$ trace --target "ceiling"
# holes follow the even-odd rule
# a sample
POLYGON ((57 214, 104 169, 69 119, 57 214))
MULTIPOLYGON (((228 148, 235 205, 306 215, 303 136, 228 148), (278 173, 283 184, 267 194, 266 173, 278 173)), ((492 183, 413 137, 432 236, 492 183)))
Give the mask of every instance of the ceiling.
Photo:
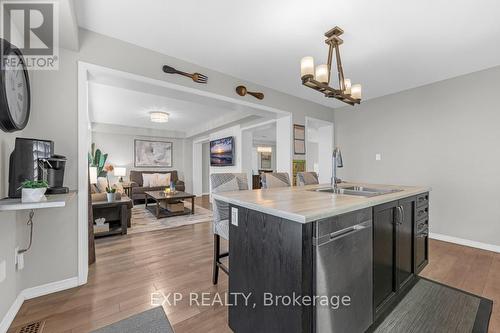
POLYGON ((162 130, 172 133, 177 133, 182 137, 190 137, 204 134, 213 130, 239 124, 250 124, 274 119, 278 115, 250 107, 217 99, 169 88, 153 82, 147 81, 140 77, 133 77, 129 74, 100 67, 93 69, 89 72, 88 87, 89 118, 92 123, 124 126, 129 127, 162 130), (154 123, 149 120, 151 111, 161 111, 169 114, 169 121, 165 123, 154 123))
POLYGON ((366 0, 343 1, 337 0, 319 0, 306 2, 295 0, 245 1, 143 0, 139 3, 131 0, 78 0, 76 4, 79 26, 234 76, 329 106, 340 105, 300 85, 299 63, 302 56, 313 55, 317 63, 326 61, 327 49, 322 35, 336 24, 345 30, 342 57, 346 77, 363 84, 364 99, 381 96, 495 66, 500 65, 500 43, 494 42, 500 35, 500 2, 496 0, 421 0, 417 1, 385 0, 374 1, 366 0))
POLYGON ((200 123, 207 122, 222 115, 228 114, 232 110, 218 108, 152 94, 96 83, 91 81, 89 84, 89 109, 91 121, 97 123, 112 124, 133 127, 157 129, 183 132, 200 123), (169 122, 165 123, 154 123, 150 121, 149 114, 153 111, 161 111, 169 113, 169 122))
POLYGON ((276 138, 277 134, 276 129, 276 123, 271 123, 269 124, 253 128, 248 131, 252 131, 253 142, 257 145, 261 143, 263 144, 267 143, 268 144, 275 144, 276 142, 276 138))

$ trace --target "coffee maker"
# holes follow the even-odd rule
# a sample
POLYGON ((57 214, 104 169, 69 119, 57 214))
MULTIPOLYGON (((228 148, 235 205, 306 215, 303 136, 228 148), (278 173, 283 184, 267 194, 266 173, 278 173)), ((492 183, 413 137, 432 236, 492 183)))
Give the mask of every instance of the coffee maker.
POLYGON ((27 180, 43 180, 47 181, 49 187, 46 192, 46 194, 68 193, 68 188, 63 186, 64 174, 66 159, 64 156, 54 155, 54 142, 46 140, 23 138, 16 138, 14 151, 10 154, 9 175, 9 198, 21 198, 21 183, 27 180))
POLYGON ((52 155, 51 157, 38 159, 40 171, 39 176, 40 180, 45 180, 48 184, 48 188, 45 194, 59 194, 68 193, 69 189, 63 186, 65 166, 66 162, 66 157, 61 155, 52 155))

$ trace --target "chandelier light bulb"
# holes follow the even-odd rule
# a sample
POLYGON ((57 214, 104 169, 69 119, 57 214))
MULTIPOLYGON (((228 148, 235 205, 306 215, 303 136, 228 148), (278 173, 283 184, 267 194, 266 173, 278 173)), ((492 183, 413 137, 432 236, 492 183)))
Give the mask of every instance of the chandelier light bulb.
POLYGON ((316 68, 315 76, 317 81, 328 84, 329 80, 328 74, 329 74, 328 66, 325 64, 321 64, 323 65, 318 65, 316 68))
POLYGON ((301 78, 303 78, 306 76, 314 78, 314 61, 313 57, 309 56, 308 56, 301 58, 301 78))
POLYGON ((352 85, 351 90, 351 96, 356 99, 361 99, 362 97, 362 89, 361 84, 354 84, 356 85, 352 85))
POLYGON ((351 94, 351 80, 349 79, 345 79, 344 82, 344 89, 345 87, 344 92, 346 94, 351 94))

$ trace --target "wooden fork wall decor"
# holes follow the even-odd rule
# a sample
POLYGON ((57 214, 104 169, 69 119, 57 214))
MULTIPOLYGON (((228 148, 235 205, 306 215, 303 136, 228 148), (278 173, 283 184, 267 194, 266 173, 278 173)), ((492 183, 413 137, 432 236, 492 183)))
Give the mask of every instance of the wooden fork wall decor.
POLYGON ((260 92, 252 92, 248 91, 246 87, 241 85, 235 88, 238 95, 243 96, 244 96, 247 94, 252 96, 260 100, 264 99, 264 94, 260 92))
POLYGON ((168 74, 177 74, 191 78, 194 82, 205 84, 206 84, 208 80, 208 76, 198 73, 194 73, 192 74, 180 71, 170 66, 166 65, 163 66, 163 71, 168 74))

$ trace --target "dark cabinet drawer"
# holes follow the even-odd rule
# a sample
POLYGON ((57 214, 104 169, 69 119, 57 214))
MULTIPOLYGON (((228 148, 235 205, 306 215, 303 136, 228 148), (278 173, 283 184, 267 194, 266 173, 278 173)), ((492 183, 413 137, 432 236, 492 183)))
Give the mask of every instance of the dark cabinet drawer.
POLYGON ((416 211, 416 215, 415 217, 417 221, 419 221, 428 217, 429 210, 429 206, 428 205, 424 205, 426 206, 417 207, 416 211))
POLYGON ((429 220, 428 217, 427 218, 420 220, 416 222, 416 232, 417 234, 424 230, 428 229, 429 220))
POLYGON ((428 204, 429 200, 429 193, 424 193, 417 196, 416 205, 418 207, 420 207, 428 204))
POLYGON ((417 234, 415 238, 415 273, 418 274, 425 267, 428 262, 428 229, 424 229, 417 234))

